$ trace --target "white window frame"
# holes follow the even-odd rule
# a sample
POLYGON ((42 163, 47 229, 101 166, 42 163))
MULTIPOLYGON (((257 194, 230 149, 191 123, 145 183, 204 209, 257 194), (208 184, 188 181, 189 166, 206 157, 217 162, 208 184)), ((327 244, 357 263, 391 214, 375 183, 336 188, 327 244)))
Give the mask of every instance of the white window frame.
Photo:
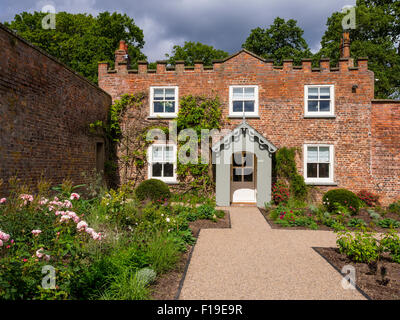
POLYGON ((176 118, 178 113, 179 101, 179 90, 178 86, 151 86, 150 89, 150 117, 172 118, 176 118), (157 89, 174 89, 175 91, 175 111, 173 112, 154 112, 154 90, 157 89))
MULTIPOLYGON (((334 145, 328 144, 304 144, 304 148, 303 153, 304 157, 304 179, 307 184, 334 184, 334 145), (329 178, 308 178, 307 175, 307 171, 308 147, 329 147, 329 178)), ((319 155, 319 150, 318 152, 318 157, 319 155)))
MULTIPOLYGON (((176 183, 177 181, 177 177, 176 173, 177 169, 177 146, 174 144, 168 144, 154 143, 148 147, 147 153, 148 165, 148 179, 157 179, 163 181, 167 183, 176 183), (163 147, 163 151, 162 153, 164 158, 164 148, 168 146, 173 148, 173 176, 171 177, 153 177, 152 171, 153 157, 153 147, 156 147, 163 147)), ((161 161, 156 161, 159 163, 172 163, 169 161, 167 161, 164 159, 161 161)))
MULTIPOLYGON (((258 94, 259 90, 258 89, 258 85, 233 85, 229 87, 229 116, 232 117, 243 117, 243 112, 234 112, 233 109, 233 89, 236 88, 254 88, 254 96, 255 94, 254 101, 254 112, 245 112, 245 116, 254 117, 258 117, 259 115, 259 99, 258 94)), ((242 100, 249 101, 253 101, 253 99, 244 99, 242 100)))
MULTIPOLYGON (((334 117, 335 115, 335 86, 332 84, 325 85, 321 85, 315 84, 317 85, 305 85, 304 88, 304 111, 305 117, 334 117), (321 88, 323 87, 329 87, 330 89, 330 111, 328 112, 323 112, 319 111, 313 112, 314 111, 309 112, 308 109, 308 89, 311 88, 321 88)), ((320 100, 322 99, 317 99, 320 100)))

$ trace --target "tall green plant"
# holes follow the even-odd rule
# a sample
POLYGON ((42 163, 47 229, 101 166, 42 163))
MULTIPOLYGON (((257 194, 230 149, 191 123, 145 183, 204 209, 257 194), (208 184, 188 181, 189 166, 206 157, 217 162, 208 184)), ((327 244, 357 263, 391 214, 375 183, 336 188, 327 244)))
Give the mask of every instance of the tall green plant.
POLYGON ((276 154, 276 163, 275 167, 278 178, 287 180, 290 186, 290 191, 296 198, 300 199, 304 199, 307 195, 308 191, 303 176, 299 175, 297 169, 295 159, 296 148, 291 148, 283 147, 278 150, 276 154))

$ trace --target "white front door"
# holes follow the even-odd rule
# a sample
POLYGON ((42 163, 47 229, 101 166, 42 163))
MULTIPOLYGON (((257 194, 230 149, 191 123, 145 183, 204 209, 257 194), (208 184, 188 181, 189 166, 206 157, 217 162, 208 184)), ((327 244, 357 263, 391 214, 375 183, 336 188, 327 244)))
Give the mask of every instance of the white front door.
POLYGON ((251 153, 247 152, 239 152, 233 154, 231 176, 231 198, 233 203, 256 203, 256 196, 255 179, 256 175, 255 160, 255 155, 251 153))

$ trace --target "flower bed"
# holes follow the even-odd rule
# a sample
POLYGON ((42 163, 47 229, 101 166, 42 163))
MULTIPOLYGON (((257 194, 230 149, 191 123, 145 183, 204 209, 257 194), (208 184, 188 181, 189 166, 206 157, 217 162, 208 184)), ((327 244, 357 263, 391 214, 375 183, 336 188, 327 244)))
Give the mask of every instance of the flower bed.
POLYGON ((224 217, 224 213, 216 210, 211 205, 203 204, 197 208, 173 206, 167 201, 140 202, 136 200, 133 190, 130 186, 123 186, 117 190, 104 191, 95 198, 87 199, 72 191, 73 187, 67 183, 56 189, 58 194, 50 196, 48 190, 35 195, 14 190, 9 197, 0 199, 0 299, 150 299, 152 291, 151 285, 165 274, 174 269, 181 257, 195 241, 189 226, 189 222, 207 218, 212 223, 224 217))

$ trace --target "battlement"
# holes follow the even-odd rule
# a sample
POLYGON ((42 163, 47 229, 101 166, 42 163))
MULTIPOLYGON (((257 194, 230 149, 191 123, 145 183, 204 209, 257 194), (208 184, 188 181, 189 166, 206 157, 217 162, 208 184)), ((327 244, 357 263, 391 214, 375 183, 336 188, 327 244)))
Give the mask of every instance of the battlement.
POLYGON ((116 52, 115 65, 115 70, 110 70, 107 62, 99 62, 99 74, 111 73, 134 74, 159 74, 172 73, 177 74, 190 73, 217 72, 225 69, 225 66, 230 64, 232 60, 241 55, 247 55, 256 59, 259 63, 258 67, 266 71, 277 72, 319 72, 323 73, 328 72, 355 72, 359 71, 363 72, 368 70, 368 58, 359 58, 357 61, 357 67, 354 66, 354 60, 348 57, 340 58, 337 67, 331 67, 329 58, 322 58, 319 62, 319 68, 312 68, 312 59, 302 59, 301 65, 294 65, 292 59, 287 59, 283 60, 283 65, 277 67, 274 60, 262 58, 247 50, 243 49, 236 53, 222 60, 213 60, 212 66, 205 66, 202 61, 195 61, 194 66, 185 66, 183 61, 176 61, 176 66, 169 66, 166 60, 156 62, 156 69, 148 69, 148 61, 138 61, 138 69, 129 69, 129 59, 127 52, 124 48, 124 42, 116 52))

